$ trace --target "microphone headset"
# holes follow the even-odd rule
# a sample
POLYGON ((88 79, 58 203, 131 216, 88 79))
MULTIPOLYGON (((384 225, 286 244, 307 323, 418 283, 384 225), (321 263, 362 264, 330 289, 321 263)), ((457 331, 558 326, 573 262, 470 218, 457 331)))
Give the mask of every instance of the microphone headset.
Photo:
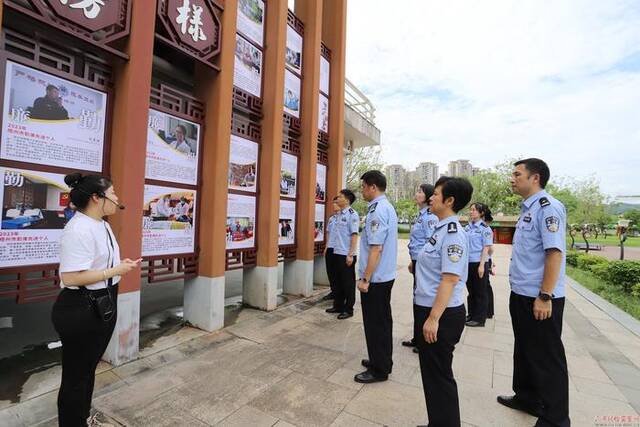
MULTIPOLYGON (((121 210, 125 210, 125 205, 116 202, 110 198, 106 196, 104 192, 97 192, 96 195, 100 198, 106 199, 115 205, 121 210)), ((76 190, 86 195, 90 196, 94 195, 77 187, 76 187, 72 190, 76 190)))

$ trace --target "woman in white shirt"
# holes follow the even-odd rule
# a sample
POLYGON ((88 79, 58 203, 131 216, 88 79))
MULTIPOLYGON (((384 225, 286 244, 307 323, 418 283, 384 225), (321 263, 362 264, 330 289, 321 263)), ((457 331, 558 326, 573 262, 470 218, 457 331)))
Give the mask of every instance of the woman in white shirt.
POLYGON ((98 175, 82 176, 79 172, 65 176, 65 182, 71 189, 70 198, 77 211, 64 228, 60 246, 60 283, 62 289, 52 309, 52 321, 62 343, 62 379, 58 397, 58 417, 60 426, 83 426, 91 423, 89 419, 96 367, 108 344, 116 324, 118 283, 121 275, 125 274, 137 267, 142 260, 121 259, 118 244, 109 225, 103 218, 117 212, 118 208, 123 208, 119 203, 110 179, 98 175))

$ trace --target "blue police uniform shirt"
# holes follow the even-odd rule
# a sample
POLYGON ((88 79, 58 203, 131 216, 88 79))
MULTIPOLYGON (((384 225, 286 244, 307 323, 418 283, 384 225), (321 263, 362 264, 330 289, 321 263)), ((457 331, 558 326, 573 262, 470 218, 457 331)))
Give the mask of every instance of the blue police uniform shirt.
POLYGON ((354 234, 358 235, 359 227, 359 216, 351 207, 347 207, 338 213, 336 221, 332 230, 335 237, 333 249, 334 249, 334 254, 341 255, 349 255, 349 253, 351 242, 351 236, 354 234))
POLYGON ((335 214, 331 216, 330 216, 327 223, 327 229, 328 237, 327 248, 334 248, 335 246, 335 239, 336 239, 334 231, 334 227, 336 223, 338 215, 339 214, 335 214))
POLYGON ((381 256, 378 265, 369 281, 374 283, 387 282, 396 279, 397 259, 397 230, 398 226, 397 215, 392 205, 387 199, 385 195, 381 195, 369 203, 368 208, 368 212, 365 219, 365 225, 360 242, 360 257, 358 261, 358 277, 363 279, 368 260, 370 245, 383 245, 381 256))
POLYGON ((565 233, 566 225, 566 211, 564 206, 561 202, 549 195, 546 191, 542 190, 526 199, 522 204, 520 217, 517 222, 513 240, 513 247, 509 273, 511 289, 516 294, 529 297, 537 297, 541 289, 544 271, 545 251, 549 249, 556 249, 562 251, 562 263, 558 279, 553 294, 554 298, 565 296, 565 271, 566 249, 565 233))
POLYGON ((430 212, 429 207, 424 207, 419 212, 417 218, 410 231, 410 240, 408 246, 411 260, 416 260, 426 242, 432 235, 436 225, 439 221, 438 217, 434 214, 430 212))
POLYGON ((442 273, 456 274, 459 278, 448 303, 447 307, 456 307, 462 305, 464 301, 464 291, 468 274, 468 259, 469 253, 467 236, 460 223, 458 217, 454 215, 439 221, 435 228, 434 232, 421 251, 416 264, 416 288, 414 292, 414 298, 415 304, 425 307, 433 307, 439 286, 442 280, 442 273))
MULTIPOLYGON (((493 233, 491 228, 482 221, 477 222, 470 222, 463 228, 467 235, 469 246, 469 263, 475 263, 480 262, 482 251, 485 246, 493 246, 493 233)), ((488 255, 487 260, 491 259, 488 255)))

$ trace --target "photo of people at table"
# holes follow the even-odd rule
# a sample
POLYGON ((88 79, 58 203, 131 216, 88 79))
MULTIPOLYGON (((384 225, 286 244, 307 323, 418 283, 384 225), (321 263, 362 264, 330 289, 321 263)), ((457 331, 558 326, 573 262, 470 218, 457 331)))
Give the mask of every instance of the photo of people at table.
POLYGON ((240 243, 252 239, 254 235, 254 224, 252 218, 246 217, 227 217, 226 226, 226 236, 227 242, 240 243))
POLYGON ((63 229, 67 221, 73 217, 74 211, 69 205, 68 196, 69 189, 63 183, 61 175, 60 182, 53 181, 47 174, 29 171, 15 170, 1 168, 4 185, 2 193, 2 219, 0 229, 5 230, 48 229, 63 229))
POLYGON ((194 197, 194 193, 189 191, 184 192, 164 194, 151 200, 149 203, 144 205, 144 217, 150 220, 148 228, 153 229, 185 229, 189 228, 193 225, 194 197))

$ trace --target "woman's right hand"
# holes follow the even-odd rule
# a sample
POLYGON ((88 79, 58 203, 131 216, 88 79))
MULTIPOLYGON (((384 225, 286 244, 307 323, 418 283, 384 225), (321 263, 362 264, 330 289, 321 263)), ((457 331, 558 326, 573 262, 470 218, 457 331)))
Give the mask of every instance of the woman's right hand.
POLYGON ((122 259, 120 264, 114 267, 112 271, 115 271, 115 275, 121 276, 126 274, 134 269, 140 265, 142 258, 135 260, 127 259, 122 259))

